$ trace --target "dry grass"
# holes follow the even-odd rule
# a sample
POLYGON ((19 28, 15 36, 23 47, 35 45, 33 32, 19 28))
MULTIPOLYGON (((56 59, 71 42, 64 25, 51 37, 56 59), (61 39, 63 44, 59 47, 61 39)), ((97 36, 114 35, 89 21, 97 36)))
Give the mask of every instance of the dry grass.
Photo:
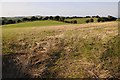
MULTIPOLYGON (((46 71, 49 73, 47 73, 43 70, 45 74, 44 77, 48 77, 73 78, 84 78, 88 77, 93 78, 102 78, 119 77, 119 68, 115 68, 115 67, 119 67, 118 62, 118 53, 117 46, 114 45, 117 45, 118 26, 117 22, 107 22, 103 23, 94 23, 84 24, 64 25, 59 26, 41 27, 21 28, 7 29, 3 29, 3 52, 4 54, 17 53, 25 53, 36 54, 43 53, 40 55, 46 54, 46 58, 50 60, 45 64, 47 67, 46 71), (113 62, 112 63, 112 64, 109 63, 113 62), (110 60, 105 60, 108 59, 110 60)), ((37 73, 33 67, 33 71, 29 71, 32 72, 28 74, 36 74, 36 76, 40 76, 38 70, 37 73)), ((42 70, 40 69, 39 69, 42 65, 35 69, 42 70)), ((33 64, 37 63, 37 61, 32 61, 34 62, 33 64)))

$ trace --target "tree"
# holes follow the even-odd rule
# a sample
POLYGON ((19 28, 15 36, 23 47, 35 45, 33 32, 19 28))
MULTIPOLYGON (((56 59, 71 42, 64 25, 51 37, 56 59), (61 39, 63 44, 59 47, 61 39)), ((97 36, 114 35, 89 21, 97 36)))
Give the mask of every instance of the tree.
POLYGON ((43 17, 39 17, 38 20, 43 20, 43 17))
POLYGON ((3 18, 2 20, 2 25, 3 25, 7 24, 5 20, 3 18))
POLYGON ((17 23, 13 20, 9 20, 8 19, 7 24, 12 24, 17 23))
POLYGON ((77 20, 74 20, 73 23, 76 24, 77 24, 77 20))
POLYGON ((55 16, 54 19, 58 21, 59 21, 60 17, 61 16, 55 16))
POLYGON ((64 22, 65 18, 66 17, 60 17, 59 20, 60 21, 64 22))
POLYGON ((108 15, 108 20, 110 21, 114 21, 118 18, 116 18, 112 16, 108 15))
POLYGON ((30 20, 33 21, 38 20, 38 18, 34 16, 32 16, 30 20))
POLYGON ((94 20, 92 19, 90 19, 90 22, 94 22, 94 20))
POLYGON ((4 17, 2 17, 2 25, 3 25, 7 24, 8 19, 4 17))
POLYGON ((102 20, 99 18, 98 17, 97 22, 100 22, 102 20))
POLYGON ((100 18, 97 14, 96 18, 100 18))
POLYGON ((86 19, 86 23, 89 23, 91 21, 87 20, 86 19))
POLYGON ((90 16, 86 16, 85 18, 92 18, 90 16))
POLYGON ((48 18, 51 20, 53 20, 53 17, 51 16, 48 18))
POLYGON ((22 19, 22 21, 30 21, 30 19, 25 17, 25 18, 22 19))
POLYGON ((100 21, 104 22, 107 20, 103 19, 100 21))
POLYGON ((17 23, 23 22, 21 20, 17 20, 17 23))

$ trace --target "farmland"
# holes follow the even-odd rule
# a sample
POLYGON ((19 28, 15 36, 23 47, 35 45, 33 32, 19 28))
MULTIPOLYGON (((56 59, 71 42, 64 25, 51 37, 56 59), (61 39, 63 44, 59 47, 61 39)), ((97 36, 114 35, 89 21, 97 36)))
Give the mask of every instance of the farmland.
MULTIPOLYGON (((115 77, 116 78, 120 77, 119 72, 120 65, 118 63, 119 56, 118 47, 118 24, 116 21, 108 22, 93 23, 77 24, 69 24, 61 22, 53 21, 40 21, 42 22, 36 21, 32 22, 30 22, 14 24, 6 25, 3 26, 3 55, 4 53, 3 59, 4 63, 3 68, 4 72, 3 75, 8 77, 30 77, 34 78, 36 77, 40 77, 55 78, 53 77, 62 78, 111 78, 115 77), (8 64, 7 60, 13 64, 8 66, 8 64), (7 65, 10 69, 10 70, 4 66, 6 66, 7 65), (15 65, 15 67, 14 68, 11 66, 15 65)), ((83 22, 81 22, 77 21, 79 22, 77 23, 84 23, 84 19, 83 22)))
POLYGON ((31 22, 27 22, 16 24, 12 24, 3 26, 3 28, 7 28, 5 27, 10 28, 17 28, 17 27, 21 28, 22 26, 22 28, 31 27, 38 27, 45 26, 49 26, 62 25, 66 23, 55 21, 50 20, 46 20, 44 21, 37 21, 31 22))
MULTIPOLYGON (((65 21, 77 20, 77 23, 80 24, 86 23, 86 20, 89 20, 93 18, 72 18, 74 19, 65 19, 65 21)), ((97 21, 98 18, 94 18, 93 17, 94 22, 98 22, 97 21)))

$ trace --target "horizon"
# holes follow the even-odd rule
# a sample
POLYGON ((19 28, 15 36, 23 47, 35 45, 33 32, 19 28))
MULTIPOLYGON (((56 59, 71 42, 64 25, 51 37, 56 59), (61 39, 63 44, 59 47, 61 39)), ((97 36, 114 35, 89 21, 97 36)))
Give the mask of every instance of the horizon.
POLYGON ((64 16, 81 16, 79 17, 88 16, 98 16, 96 15, 107 17, 109 15, 113 16, 118 18, 118 3, 116 2, 3 2, 2 5, 2 15, 0 15, 2 17, 13 17, 30 16, 38 16, 36 15, 45 16, 57 16, 55 15, 64 16))
MULTIPOLYGON (((94 16, 105 17, 111 16, 113 15, 102 16, 96 15, 92 15, 80 16, 67 16, 55 15, 54 16, 50 15, 45 15, 47 16, 43 15, 45 16, 41 15, 30 15, 26 16, 1 16, 4 17, 8 17, 12 18, 17 17, 15 18, 20 17, 29 17, 36 16, 34 17, 38 16, 43 17, 48 17, 52 16, 53 17, 57 16, 64 17, 83 17, 90 16, 90 17, 94 16)), ((114 15, 113 17, 115 17, 114 15)), ((117 17, 116 16, 116 18, 117 18, 117 17)))

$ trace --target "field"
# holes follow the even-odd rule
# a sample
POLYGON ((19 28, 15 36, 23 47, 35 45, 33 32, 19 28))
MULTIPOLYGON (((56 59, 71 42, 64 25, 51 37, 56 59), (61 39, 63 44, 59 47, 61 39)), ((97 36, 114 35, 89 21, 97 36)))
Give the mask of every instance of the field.
POLYGON ((119 78, 120 76, 120 71, 119 73, 120 66, 119 61, 118 38, 118 23, 115 21, 111 22, 107 22, 78 24, 67 24, 60 22, 53 21, 43 22, 36 21, 34 22, 30 22, 24 23, 14 24, 3 26, 3 64, 3 70, 4 70, 3 74, 3 78, 6 77, 30 77, 34 78, 39 77, 56 78, 54 77, 61 78, 119 78))
POLYGON ((31 27, 35 27, 46 26, 50 26, 61 25, 66 24, 66 23, 55 21, 50 20, 46 20, 44 21, 39 21, 29 22, 25 22, 17 24, 11 24, 3 26, 3 28, 7 28, 5 27, 10 28, 18 28, 19 26, 19 28, 23 27, 21 28, 31 27))
POLYGON ((65 19, 65 21, 77 20, 77 23, 80 24, 86 23, 86 19, 87 20, 93 19, 95 23, 96 21, 97 23, 97 19, 99 18, 74 18, 72 19, 65 19))

